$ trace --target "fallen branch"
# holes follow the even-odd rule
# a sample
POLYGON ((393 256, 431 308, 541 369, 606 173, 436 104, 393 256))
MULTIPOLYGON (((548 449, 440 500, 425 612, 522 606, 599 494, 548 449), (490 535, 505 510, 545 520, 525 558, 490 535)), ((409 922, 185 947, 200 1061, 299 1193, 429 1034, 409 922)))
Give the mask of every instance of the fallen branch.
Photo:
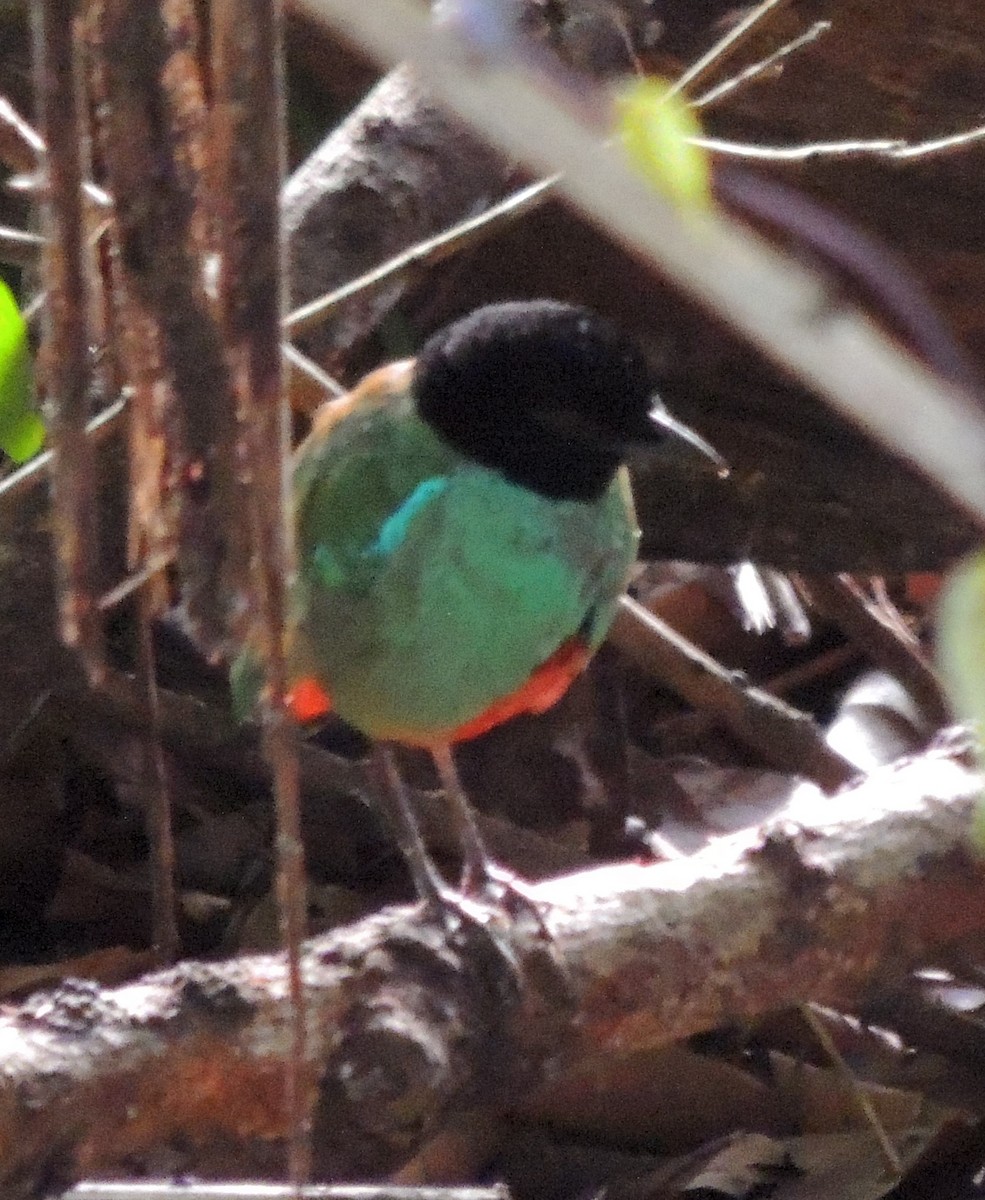
MULTIPOLYGON (((654 1048, 710 1027, 806 1000, 841 1007, 857 1006, 877 988, 956 940, 985 928, 985 865, 970 853, 966 840, 981 781, 953 749, 941 749, 883 770, 833 798, 801 797, 767 827, 720 840, 693 857, 655 865, 626 864, 589 871, 539 885, 533 892, 553 936, 548 948, 540 932, 489 914, 490 924, 466 921, 449 936, 412 909, 393 909, 308 944, 304 964, 308 1004, 309 1056, 318 1084, 315 1138, 319 1174, 379 1176, 410 1155, 451 1113, 476 1105, 515 1111, 536 1084, 541 1113, 548 1094, 601 1056, 654 1048)), ((287 1127, 281 1080, 290 1042, 284 958, 266 955, 213 966, 189 964, 109 992, 78 982, 36 997, 0 1019, 4 1074, 0 1084, 0 1178, 6 1197, 37 1195, 40 1187, 125 1165, 132 1174, 160 1144, 185 1147, 173 1169, 209 1174, 235 1155, 240 1173, 271 1168, 287 1127)))

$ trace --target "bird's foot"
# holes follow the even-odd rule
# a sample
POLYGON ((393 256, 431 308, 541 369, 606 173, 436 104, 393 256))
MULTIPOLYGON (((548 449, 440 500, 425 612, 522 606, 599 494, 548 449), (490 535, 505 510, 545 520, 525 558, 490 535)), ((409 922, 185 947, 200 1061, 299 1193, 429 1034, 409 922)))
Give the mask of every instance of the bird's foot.
POLYGON ((503 912, 513 920, 527 919, 535 925, 540 935, 547 941, 552 941, 552 933, 546 921, 547 907, 537 900, 533 889, 528 882, 512 871, 493 862, 486 855, 479 862, 467 861, 461 883, 461 893, 463 897, 494 908, 503 912))
MULTIPOLYGON (((551 907, 538 899, 534 888, 518 875, 485 856, 479 861, 467 858, 458 902, 472 911, 477 907, 482 911, 507 917, 507 937, 513 953, 517 953, 521 971, 546 996, 550 997, 552 1011, 576 1010, 577 1006, 577 990, 547 919, 551 907), (513 937, 518 925, 529 936, 513 937)), ((494 915, 487 927, 491 933, 496 922, 494 915)))

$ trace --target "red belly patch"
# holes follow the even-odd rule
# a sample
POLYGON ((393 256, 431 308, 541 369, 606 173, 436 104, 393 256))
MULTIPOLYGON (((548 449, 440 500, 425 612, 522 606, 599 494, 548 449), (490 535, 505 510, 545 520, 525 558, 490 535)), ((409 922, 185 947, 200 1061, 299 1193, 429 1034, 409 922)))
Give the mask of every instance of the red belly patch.
POLYGON ((304 724, 326 716, 332 709, 331 699, 318 682, 312 677, 304 677, 295 683, 286 696, 286 704, 289 711, 297 722, 304 724))
POLYGON ((535 670, 524 684, 514 692, 496 701, 476 717, 460 726, 447 738, 436 739, 436 743, 445 741, 456 742, 474 738, 523 713, 543 713, 559 701, 579 674, 583 671, 591 656, 588 648, 580 638, 570 638, 535 670))
MULTIPOLYGON (((387 739, 421 747, 453 743, 472 739, 523 713, 542 713, 558 702, 587 664, 591 656, 589 649, 581 639, 576 637, 567 640, 542 664, 536 669, 519 689, 495 701, 480 714, 451 731, 416 729, 390 734, 387 739)), ((303 724, 325 717, 332 709, 331 698, 315 677, 302 677, 293 685, 286 698, 287 707, 296 721, 303 724)))

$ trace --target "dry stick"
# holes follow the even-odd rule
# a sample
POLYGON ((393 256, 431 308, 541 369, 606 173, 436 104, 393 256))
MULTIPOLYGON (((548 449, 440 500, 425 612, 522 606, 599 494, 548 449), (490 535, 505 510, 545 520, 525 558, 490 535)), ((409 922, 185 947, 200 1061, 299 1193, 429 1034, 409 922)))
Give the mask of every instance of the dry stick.
POLYGON ((162 747, 160 702, 155 669, 155 656, 151 623, 156 614, 152 578, 140 591, 138 681, 144 690, 145 716, 142 733, 146 793, 147 798, 145 819, 151 852, 151 895, 153 948, 165 963, 176 960, 181 947, 176 915, 178 908, 175 875, 175 848, 170 795, 162 747))
POLYGON ((102 595, 99 600, 99 607, 103 612, 111 611, 132 595, 160 577, 163 572, 173 565, 175 558, 174 552, 166 552, 159 555, 150 557, 134 572, 128 575, 102 595))
POLYGON ((332 376, 320 366, 290 343, 285 341, 282 345, 282 350, 290 368, 295 369, 311 383, 322 390, 326 396, 338 398, 345 394, 347 390, 332 376))
MULTIPOLYGON (((22 172, 22 178, 7 180, 7 186, 13 190, 31 193, 39 190, 40 182, 35 176, 43 161, 46 150, 44 140, 28 121, 23 118, 6 98, 0 95, 0 162, 12 170, 22 172)), ((107 193, 89 180, 84 180, 82 186, 86 197, 96 206, 102 208, 108 207, 110 200, 107 193)))
POLYGON ((980 126, 954 134, 913 142, 902 139, 864 139, 808 143, 789 146, 773 146, 741 143, 712 138, 701 137, 693 139, 694 144, 720 155, 773 162, 806 162, 821 158, 873 157, 903 160, 943 155, 948 152, 961 151, 985 139, 985 126, 980 126))
POLYGON ((79 95, 71 7, 56 0, 44 0, 32 6, 37 103, 48 147, 46 163, 47 186, 43 214, 47 243, 43 264, 48 296, 41 362, 42 374, 54 408, 50 431, 54 456, 53 504, 60 575, 61 633, 67 644, 77 648, 91 681, 98 682, 104 669, 101 619, 96 601, 97 531, 97 475, 92 443, 85 437, 92 376, 89 341, 82 185, 81 138, 77 99, 79 95))
MULTIPOLYGON (((183 1179, 178 1182, 163 1180, 141 1180, 137 1182, 82 1182, 63 1194, 62 1200, 291 1200, 297 1193, 283 1185, 251 1182, 203 1183, 183 1179)), ((349 1185, 310 1185, 302 1189, 303 1200, 510 1200, 510 1193, 503 1183, 487 1186, 416 1186, 381 1183, 349 1185)))
POLYGON ((810 575, 805 577, 806 586, 816 606, 877 663, 905 687, 930 723, 939 728, 953 719, 943 688, 933 669, 922 653, 917 639, 880 616, 875 605, 866 598, 860 589, 849 576, 810 575))
POLYGON ((284 327, 286 334, 298 336, 323 322, 337 306, 358 293, 421 267, 439 262, 467 246, 476 245, 500 230, 503 224, 515 220, 540 207, 560 177, 553 176, 520 189, 475 217, 456 224, 440 234, 420 242, 368 272, 296 309, 285 318, 284 327))
POLYGON ((718 212, 682 214, 647 187, 614 148, 599 147, 592 133, 524 76, 478 69, 433 29, 412 0, 296 0, 307 13, 328 21, 383 62, 410 60, 417 64, 431 91, 495 144, 539 171, 565 173, 558 186, 577 207, 616 239, 725 319, 776 362, 857 423, 917 465, 981 524, 985 525, 985 412, 960 388, 946 384, 904 352, 857 309, 841 301, 823 279, 718 212))
POLYGON ((20 267, 32 266, 39 260, 45 241, 40 235, 8 227, 0 227, 0 262, 20 267))
MULTIPOLYGON (((758 690, 773 697, 782 698, 791 692, 832 674, 859 661, 861 652, 856 644, 842 644, 825 651, 796 666, 767 678, 758 685, 758 690)), ((716 714, 706 709, 671 714, 656 721, 650 728, 662 750, 667 753, 677 753, 683 746, 698 745, 717 721, 716 714)))
POLYGON ((212 7, 216 206, 222 249, 219 287, 224 327, 242 416, 241 439, 245 447, 250 483, 246 496, 256 601, 245 636, 261 650, 267 685, 262 700, 265 754, 272 770, 277 822, 277 886, 282 940, 286 951, 291 1009, 291 1049, 285 1078, 289 1176, 297 1196, 310 1175, 312 1082, 307 1063, 307 1033, 300 947, 306 928, 307 893, 300 813, 298 750, 286 705, 287 677, 284 643, 288 582, 293 572, 293 540, 290 522, 290 422, 280 341, 285 291, 280 216, 280 192, 285 163, 284 138, 283 17, 276 0, 216 0, 212 7))
POLYGON ((0 95, 0 161, 11 170, 25 173, 35 171, 45 152, 45 145, 43 139, 4 96, 0 95))
POLYGON ((783 44, 764 58, 748 66, 734 76, 723 81, 693 100, 693 107, 699 109, 709 107, 765 73, 799 50, 812 43, 832 28, 832 22, 825 20, 818 20, 806 31, 783 44))
POLYGON ((768 694, 781 697, 832 675, 860 659, 860 648, 854 644, 843 644, 822 651, 804 662, 776 673, 765 680, 760 687, 768 694))
POLYGON ((707 52, 688 68, 674 83, 670 90, 672 95, 685 90, 690 87, 707 73, 709 69, 722 65, 726 61, 741 47, 764 17, 786 4, 789 0, 763 0, 763 2, 746 15, 741 21, 707 52))
POLYGON ((872 1130, 885 1165, 892 1178, 899 1179, 903 1176, 903 1166, 900 1156, 880 1118, 868 1092, 860 1086, 837 1046, 829 1030, 812 1005, 804 1002, 799 1008, 802 1018, 817 1041, 865 1123, 872 1130))
POLYGON ((736 738, 756 749, 765 760, 786 771, 792 771, 810 778, 827 791, 837 790, 857 774, 854 767, 824 743, 823 735, 810 717, 761 690, 748 685, 738 673, 729 671, 631 598, 623 596, 609 638, 641 667, 699 709, 713 711, 736 738))

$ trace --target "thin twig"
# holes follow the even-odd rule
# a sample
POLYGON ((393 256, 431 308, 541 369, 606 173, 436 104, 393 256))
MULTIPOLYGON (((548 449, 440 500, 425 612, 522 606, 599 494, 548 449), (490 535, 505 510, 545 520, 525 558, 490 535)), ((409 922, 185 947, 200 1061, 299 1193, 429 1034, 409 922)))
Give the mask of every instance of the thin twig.
POLYGON ((721 39, 717 42, 703 55, 686 69, 683 74, 672 84, 671 94, 679 93, 689 88, 707 73, 711 68, 720 66, 732 56, 744 43, 764 18, 786 4, 789 0, 765 0, 751 11, 721 39))
POLYGON ((751 687, 739 675, 725 668, 637 602, 624 595, 608 638, 636 663, 698 709, 713 712, 735 737, 754 748, 768 763, 814 780, 824 790, 835 791, 855 776, 855 769, 825 743, 822 733, 808 715, 757 688, 751 687))
POLYGON ((174 564, 174 553, 167 553, 153 557, 102 595, 99 601, 99 606, 102 611, 110 611, 174 564))
MULTIPOLYGON (((0 161, 11 170, 20 172, 21 176, 6 180, 6 186, 13 190, 31 193, 40 191, 44 186, 43 178, 39 177, 38 170, 47 151, 44 140, 28 121, 23 118, 6 98, 0 95, 0 161)), ((87 198, 100 208, 110 208, 111 200, 107 192, 89 180, 84 180, 82 186, 87 198)))
POLYGON ((295 369, 329 397, 339 398, 346 393, 347 389, 319 365, 290 343, 284 342, 282 348, 284 355, 291 368, 295 369))
POLYGON ((905 160, 939 155, 952 151, 962 150, 985 139, 985 126, 979 126, 962 132, 913 143, 902 139, 864 139, 809 143, 792 146, 769 146, 702 137, 693 139, 694 144, 722 155, 775 162, 802 162, 822 158, 872 157, 905 160))
POLYGON ((938 729, 952 720, 951 713, 941 682, 922 652, 917 639, 880 613, 878 607, 868 599, 855 581, 848 575, 832 576, 808 575, 805 581, 810 596, 820 610, 831 620, 875 662, 896 679, 910 694, 928 723, 938 729))
POLYGON ((233 632, 259 652, 267 683, 261 700, 265 755, 272 774, 277 823, 277 892, 282 942, 286 950, 291 1016, 291 1049, 285 1074, 289 1179, 299 1197, 311 1170, 311 1093, 305 996, 301 967, 301 944, 307 925, 307 890, 300 813, 298 746, 286 706, 287 672, 284 649, 288 583, 293 573, 293 537, 288 500, 290 484, 290 428, 281 345, 285 289, 280 228, 280 192, 284 171, 283 15, 275 0, 216 0, 212 7, 216 205, 221 253, 219 289, 223 325, 241 416, 241 438, 250 484, 246 497, 248 553, 243 565, 252 565, 253 608, 247 628, 233 632))
POLYGON ((46 199, 42 209, 47 244, 43 263, 48 297, 40 370, 54 409, 50 428, 55 468, 53 498, 60 576, 61 633, 67 644, 77 648, 92 682, 98 682, 103 671, 101 618, 96 600, 97 530, 97 476, 92 444, 85 436, 92 378, 92 363, 89 351, 88 299, 85 269, 85 214, 82 195, 81 138, 72 9, 56 0, 43 0, 32 7, 37 101, 48 149, 46 160, 46 199))
POLYGON ((845 1061, 827 1027, 821 1019, 813 1005, 805 1003, 799 1006, 800 1014, 827 1057, 866 1124, 873 1132, 886 1168, 894 1179, 900 1179, 903 1174, 903 1164, 867 1092, 861 1087, 845 1061))
POLYGON ((43 156, 45 149, 44 141, 34 128, 21 115, 5 96, 0 95, 0 162, 14 172, 32 172, 36 170, 43 156))
POLYGON ((766 57, 750 65, 734 76, 723 81, 693 100, 693 108, 700 109, 709 107, 780 64, 794 53, 815 41, 832 28, 832 21, 818 20, 806 31, 782 45, 766 57))
MULTIPOLYGON (((289 1200, 297 1193, 286 1185, 248 1182, 202 1183, 183 1179, 179 1181, 157 1180, 143 1180, 131 1182, 83 1182, 64 1193, 61 1200, 289 1200)), ((510 1193, 505 1185, 444 1187, 419 1185, 415 1186, 384 1183, 357 1185, 309 1185, 302 1189, 303 1200, 509 1200, 510 1193)))
POLYGON ((36 265, 41 255, 45 240, 40 235, 25 231, 6 227, 0 227, 0 262, 20 267, 36 265))
POLYGON ((477 244, 500 230, 503 224, 520 218, 541 205, 560 178, 555 175, 521 188, 475 217, 463 221, 433 237, 419 242, 370 271, 293 311, 284 320, 284 329, 290 336, 298 336, 323 322, 338 305, 367 289, 425 266, 439 262, 467 246, 477 244))
POLYGON ((147 803, 145 819, 150 850, 152 926, 153 947, 164 963, 176 961, 181 945, 177 922, 178 905, 175 876, 175 850, 170 795, 162 748, 161 719, 152 630, 152 621, 155 614, 154 598, 149 583, 140 590, 138 678, 144 692, 146 718, 142 732, 147 803))

